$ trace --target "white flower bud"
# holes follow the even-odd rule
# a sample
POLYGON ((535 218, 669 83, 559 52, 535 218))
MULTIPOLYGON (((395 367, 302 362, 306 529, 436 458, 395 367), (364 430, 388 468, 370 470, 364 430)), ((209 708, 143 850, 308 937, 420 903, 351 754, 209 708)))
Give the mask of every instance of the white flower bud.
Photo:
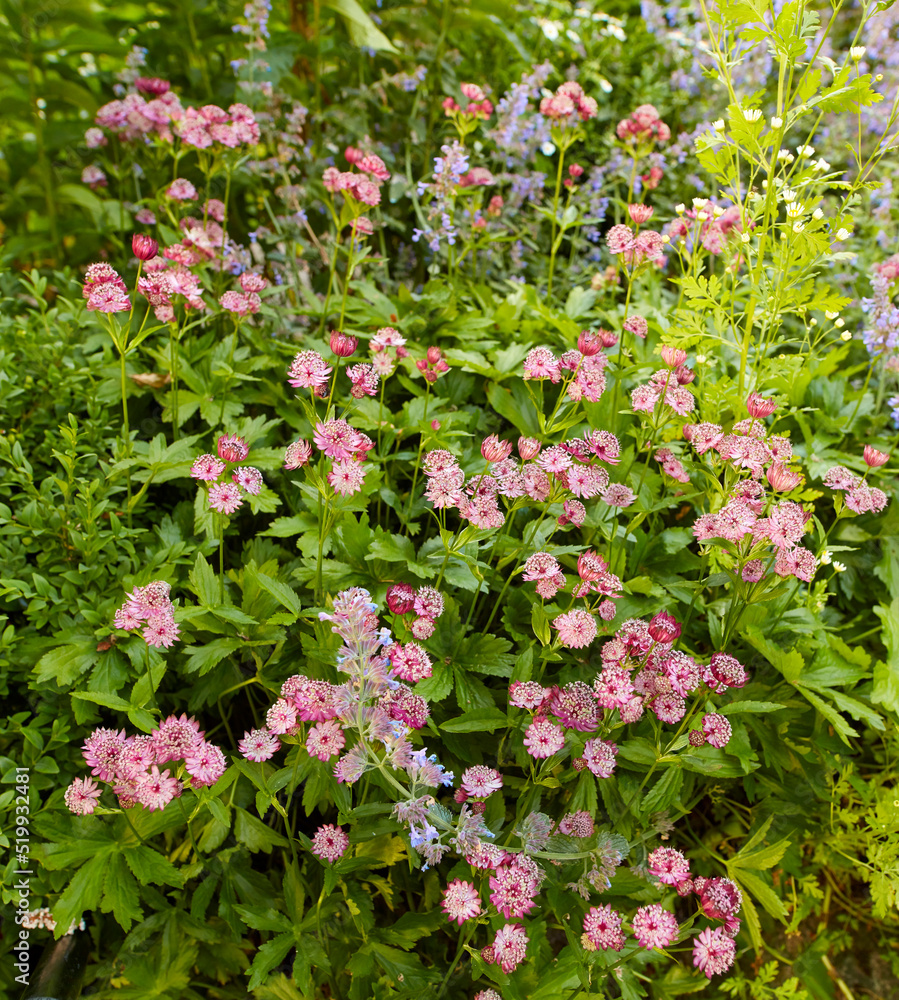
POLYGON ((675 211, 677 215, 683 215, 686 210, 684 203, 680 203, 675 206, 675 211))
POLYGON ((792 229, 795 234, 801 233, 805 229, 805 224, 798 221, 793 224, 792 229))
POLYGON ((708 213, 704 211, 701 211, 697 213, 696 219, 700 221, 708 221, 709 217, 708 213))
POLYGON ((835 320, 834 324, 837 329, 841 329, 845 326, 845 322, 841 317, 835 320))
POLYGON ((797 193, 792 189, 784 187, 782 190, 781 194, 785 203, 791 203, 796 201, 797 193))
POLYGON ((762 117, 762 112, 758 109, 741 109, 742 117, 748 122, 754 122, 759 121, 762 117))
POLYGON ((860 61, 864 56, 867 48, 863 46, 854 46, 850 48, 850 56, 854 62, 860 61))
POLYGON ((841 334, 841 339, 845 342, 849 342, 852 338, 852 334, 849 330, 845 330, 841 334))
POLYGON ((817 220, 823 219, 823 212, 820 208, 816 208, 812 214, 812 217, 817 220))
POLYGON ((771 118, 770 123, 772 128, 777 129, 781 128, 783 124, 783 118, 775 116, 771 118))
POLYGON ((777 155, 777 159, 783 162, 787 163, 791 163, 796 159, 789 151, 785 149, 781 149, 777 155))
POLYGON ((807 145, 801 145, 796 147, 796 151, 799 156, 810 157, 814 154, 814 147, 807 145))
POLYGON ((838 241, 842 241, 847 239, 851 237, 851 232, 844 228, 842 228, 837 231, 835 238, 838 241))
POLYGON ((829 320, 833 320, 839 317, 839 312, 833 311, 825 311, 825 317, 829 320))
POLYGON ((744 232, 740 234, 740 238, 743 243, 746 244, 750 243, 751 238, 749 232, 744 232))
POLYGON ((725 126, 725 123, 723 119, 719 119, 712 123, 712 129, 719 132, 724 130, 725 126))

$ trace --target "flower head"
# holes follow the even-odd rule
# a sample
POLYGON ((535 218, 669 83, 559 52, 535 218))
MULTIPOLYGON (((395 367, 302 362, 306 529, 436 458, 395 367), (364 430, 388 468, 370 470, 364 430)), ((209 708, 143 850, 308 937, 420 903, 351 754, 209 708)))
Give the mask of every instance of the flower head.
POLYGON ((332 863, 342 857, 349 846, 349 838, 341 827, 327 824, 320 826, 312 838, 312 853, 324 860, 332 863))
POLYGON ((478 891, 472 883, 460 879, 456 879, 448 884, 443 893, 443 899, 442 908, 451 922, 455 920, 459 926, 465 921, 478 916, 481 912, 481 904, 478 891))

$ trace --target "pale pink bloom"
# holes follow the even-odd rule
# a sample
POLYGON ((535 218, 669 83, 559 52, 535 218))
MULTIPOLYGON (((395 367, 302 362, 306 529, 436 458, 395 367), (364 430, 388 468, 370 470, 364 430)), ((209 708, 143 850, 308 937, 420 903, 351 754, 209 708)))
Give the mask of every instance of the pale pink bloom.
POLYGON ((715 975, 726 972, 733 964, 736 954, 736 943, 722 927, 705 927, 694 940, 693 953, 693 964, 710 979, 715 975))
POLYGON ((266 716, 266 725, 269 732, 278 735, 286 734, 295 728, 297 723, 297 709, 290 703, 282 698, 275 702, 269 709, 266 716))
POLYGON ((316 389, 326 385, 332 369, 318 352, 312 351, 302 351, 296 355, 288 370, 288 384, 293 386, 316 389))
POLYGON ((564 745, 564 731, 558 726, 544 719, 536 719, 527 729, 524 740, 524 744, 530 755, 538 759, 548 757, 562 749, 564 745))
POLYGON ((650 873, 658 879, 664 885, 676 886, 690 879, 689 863, 684 855, 674 848, 660 847, 651 852, 648 858, 648 866, 650 873))
POLYGON ((169 648, 180 636, 180 629, 170 613, 160 612, 149 616, 141 634, 147 644, 156 648, 169 648))
POLYGON ((312 456, 312 445, 306 440, 301 439, 290 444, 285 451, 285 456, 283 468, 287 470, 293 470, 308 464, 312 456))
POLYGON ((181 787, 179 781, 171 776, 168 769, 161 772, 157 766, 153 765, 148 774, 138 779, 135 793, 136 801, 151 812, 163 809, 176 797, 181 795, 181 787))
POLYGON ((413 601, 413 608, 417 614, 428 619, 435 620, 443 614, 445 604, 443 596, 438 590, 429 586, 422 586, 418 590, 413 601))
POLYGON ((541 379, 548 378, 554 383, 558 382, 562 376, 558 361, 552 352, 548 348, 538 347, 531 350, 526 357, 524 363, 524 379, 541 379))
POLYGON ((232 477, 233 481, 251 495, 259 495, 263 485, 263 479, 262 474, 259 470, 252 467, 241 467, 234 470, 232 477))
POLYGON ((340 461, 349 460, 353 458, 358 447, 359 433, 344 420, 340 419, 317 423, 313 435, 313 441, 325 456, 340 461))
POLYGON ((509 704, 516 707, 531 709, 535 709, 539 707, 549 694, 549 690, 545 688, 537 682, 533 681, 522 682, 517 681, 510 684, 510 693, 509 704))
POLYGON ((402 680, 413 683, 432 676, 432 662, 423 648, 416 643, 409 643, 403 644, 395 643, 389 647, 389 657, 394 674, 402 680))
POLYGON ((211 509, 227 515, 233 514, 244 503, 240 488, 236 484, 226 482, 214 484, 209 490, 208 497, 208 505, 211 509))
POLYGON ((492 961, 499 965, 506 974, 513 972, 526 956, 526 947, 529 939, 523 926, 519 924, 507 924, 497 932, 492 947, 492 961))
POLYGON ((592 817, 588 811, 582 810, 577 812, 566 814, 560 822, 558 828, 560 833, 570 836, 583 839, 593 836, 594 830, 594 822, 592 817))
POLYGON ((342 750, 346 742, 342 727, 334 720, 320 722, 311 727, 306 739, 306 748, 310 755, 324 761, 337 754, 342 750))
POLYGON ((351 395, 355 398, 361 398, 366 395, 374 396, 378 393, 379 377, 372 364, 366 363, 361 363, 348 368, 346 373, 352 384, 351 395))
POLYGON ((587 766, 595 776, 602 778, 609 778, 615 770, 618 746, 612 742, 598 739, 593 739, 586 742, 583 756, 587 766))
POLYGON ((327 477, 329 483, 336 492, 342 495, 352 495, 362 489, 366 473, 366 467, 360 462, 351 459, 334 462, 332 470, 327 477))
POLYGON ((530 873, 515 866, 513 861, 513 865, 496 868, 495 874, 489 877, 490 901, 505 918, 520 918, 528 914, 537 905, 534 898, 539 891, 539 881, 530 873))
POLYGON ((558 630, 561 643, 568 648, 582 648, 590 645, 598 631, 595 618, 583 609, 574 609, 559 616, 553 621, 552 626, 558 630))
POLYGON ((570 523, 577 527, 582 526, 586 517, 586 510, 583 504, 577 500, 564 501, 563 508, 563 514, 559 516, 558 520, 559 526, 564 526, 570 523))
POLYGON ((411 631, 414 637, 421 641, 425 641, 431 637, 436 629, 434 623, 430 618, 420 617, 414 620, 411 626, 411 631))
POLYGON ((333 863, 343 856, 349 846, 349 838, 341 827, 327 824, 320 826, 312 838, 312 853, 323 860, 333 863))
POLYGON ((102 792, 99 786, 90 778, 82 779, 77 777, 66 790, 64 800, 67 807, 71 812, 77 815, 89 815, 93 813, 102 792))
POLYGON ((225 463, 214 456, 209 454, 204 454, 195 459, 190 472, 191 477, 201 481, 216 481, 225 469, 225 463))
POLYGON ((152 735, 152 748, 156 763, 160 764, 184 758, 198 743, 202 742, 204 736, 197 720, 183 713, 179 716, 170 716, 161 722, 152 735))
POLYGON ((229 463, 234 463, 243 461, 249 456, 249 447, 245 439, 237 435, 221 435, 217 441, 217 453, 220 459, 229 463))
POLYGON ((171 199, 179 201, 190 201, 197 200, 198 194, 194 185, 189 181, 182 178, 177 178, 169 187, 166 191, 166 196, 171 199))
POLYGON ((462 774, 461 786, 468 795, 477 798, 486 798, 502 787, 503 782, 500 773, 494 768, 482 765, 476 765, 466 769, 462 774))
POLYGON ((633 491, 623 483, 611 483, 602 494, 602 498, 603 502, 610 506, 625 508, 634 503, 637 498, 633 491))
POLYGON ((728 930, 740 926, 736 916, 742 905, 742 892, 735 882, 729 879, 721 877, 708 879, 702 878, 694 879, 694 887, 699 897, 699 901, 705 915, 711 919, 724 921, 728 930))
POLYGON ((258 762, 270 759, 280 747, 280 742, 275 735, 264 728, 245 732, 244 737, 238 744, 239 751, 247 759, 258 762))
POLYGON ((451 922, 455 920, 460 927, 464 921, 477 917, 482 911, 479 893, 472 883, 460 879, 456 879, 448 884, 443 893, 443 899, 442 908, 451 922))
POLYGON ((642 339, 646 338, 648 331, 648 322, 644 316, 631 316, 624 322, 623 327, 624 330, 633 334, 642 339))
POLYGON ((98 728, 92 732, 83 745, 83 756, 86 762, 92 769, 91 773, 102 781, 111 781, 117 769, 119 759, 126 745, 125 732, 104 728, 98 728))
POLYGON ((224 293, 220 300, 220 304, 224 310, 231 312, 240 317, 255 314, 261 306, 261 301, 255 293, 238 292, 232 289, 224 293))
POLYGON ((547 552, 537 552, 527 558, 522 575, 525 581, 533 581, 545 579, 552 579, 559 573, 561 568, 557 560, 547 552))
POLYGON ((92 190, 96 190, 100 187, 104 187, 108 186, 108 180, 103 170, 99 167, 95 165, 88 165, 83 170, 81 176, 82 183, 89 185, 92 190))
POLYGON ((204 741, 199 743, 185 755, 185 769, 192 779, 191 784, 193 788, 213 786, 225 772, 227 765, 225 757, 220 748, 204 741))

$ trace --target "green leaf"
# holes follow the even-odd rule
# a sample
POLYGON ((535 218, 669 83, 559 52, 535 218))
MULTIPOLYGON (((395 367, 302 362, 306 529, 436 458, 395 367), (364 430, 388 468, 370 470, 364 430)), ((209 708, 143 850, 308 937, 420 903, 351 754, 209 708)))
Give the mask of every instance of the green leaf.
POLYGON ((139 904, 139 892, 137 883, 129 870, 124 857, 120 854, 114 854, 109 859, 104 882, 104 891, 100 906, 101 912, 112 913, 114 918, 125 931, 129 930, 133 921, 143 918, 143 912, 139 904))
POLYGON ((801 653, 797 650, 784 651, 766 638, 760 628, 751 625, 745 629, 744 634, 748 642, 762 654, 784 677, 789 683, 795 683, 799 678, 804 666, 804 659, 801 653))
POLYGON ((157 851, 145 845, 137 845, 124 848, 124 854, 129 866, 134 874, 142 885, 153 884, 165 884, 180 888, 184 883, 184 877, 169 860, 157 851))
POLYGON ((253 570, 252 575, 261 588, 276 598, 279 602, 296 616, 299 616, 302 606, 299 598, 293 589, 285 584, 262 573, 257 570, 253 570))
POLYGON ((219 662, 243 646, 245 641, 239 638, 219 637, 201 646, 186 646, 183 651, 189 655, 183 667, 187 673, 196 673, 204 675, 214 668, 219 662))
POLYGON ((92 858, 77 871, 60 897, 53 906, 54 916, 57 922, 54 935, 57 939, 65 933, 73 921, 79 921, 85 911, 96 909, 99 905, 109 862, 108 854, 92 858))
POLYGON ((871 697, 872 701, 899 715, 899 595, 887 606, 879 606, 872 609, 882 622, 882 638, 887 650, 887 657, 885 661, 878 661, 874 668, 874 683, 871 697))
POLYGON ((786 908, 782 901, 761 877, 746 870, 728 865, 728 875, 739 884, 755 898, 770 915, 784 922, 788 914, 786 908))
POLYGON ((285 838, 259 819, 243 809, 238 807, 235 812, 234 834, 237 840, 244 844, 252 851, 262 851, 266 853, 270 853, 275 846, 288 846, 288 842, 285 838))
POLYGON ((250 977, 248 989, 253 990, 262 985, 270 972, 280 965, 295 944, 295 938, 293 933, 284 933, 278 935, 261 946, 258 950, 253 961, 248 970, 250 977))
POLYGON ((255 930, 266 931, 289 932, 292 928, 291 923, 286 916, 271 907, 234 905, 234 909, 239 913, 249 927, 255 930))
POLYGON ((487 731, 492 732, 498 728, 504 728, 508 726, 508 720, 505 713, 494 707, 476 709, 454 719, 448 720, 440 725, 441 730, 448 732, 478 732, 487 731))
POLYGON ((216 575, 202 554, 198 552, 193 568, 189 571, 189 579, 201 603, 208 608, 219 604, 221 596, 220 583, 216 575))

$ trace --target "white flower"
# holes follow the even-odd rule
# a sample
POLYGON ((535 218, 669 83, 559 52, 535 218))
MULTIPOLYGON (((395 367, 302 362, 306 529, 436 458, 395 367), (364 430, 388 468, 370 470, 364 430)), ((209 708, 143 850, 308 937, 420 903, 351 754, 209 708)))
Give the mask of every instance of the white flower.
POLYGON ((812 214, 812 217, 817 220, 823 219, 823 212, 820 208, 816 208, 812 214))
POLYGON ((822 553, 820 557, 820 561, 822 565, 827 565, 831 564, 832 560, 832 555, 830 551, 825 549, 822 553))
POLYGON ((708 203, 708 199, 700 198, 694 198, 692 202, 694 209, 698 210, 702 210, 708 203))
POLYGON ((762 112, 758 109, 741 109, 742 116, 746 122, 754 122, 759 121, 762 117, 762 112))
POLYGON ((817 171, 825 172, 830 169, 830 165, 828 161, 824 160, 823 158, 819 158, 814 165, 814 169, 819 170, 817 171))
POLYGON ((805 228, 805 224, 797 221, 793 224, 792 229, 794 233, 798 234, 802 232, 805 228))
POLYGON ((786 212, 788 218, 799 218, 805 211, 805 206, 801 203, 795 202, 787 203, 786 212))
POLYGON ((784 201, 784 202, 788 203, 795 202, 797 196, 796 192, 792 189, 784 187, 781 193, 784 201))
POLYGON ((781 128, 783 124, 783 119, 780 117, 772 117, 770 121, 771 127, 775 129, 781 128))
POLYGON ((838 561, 834 561, 832 565, 835 572, 840 573, 846 571, 846 565, 838 561))
POLYGON ((807 145, 801 145, 796 148, 796 152, 799 156, 803 156, 808 157, 812 156, 814 152, 814 147, 807 145))
POLYGON ((777 159, 783 162, 788 163, 792 163, 795 158, 789 151, 785 149, 781 149, 777 155, 777 159))
POLYGON ((704 211, 698 212, 696 217, 698 221, 706 221, 709 217, 708 213, 704 211))
POLYGON ((825 311, 825 317, 829 320, 833 320, 839 317, 839 312, 835 311, 825 311))
POLYGON ((835 238, 838 241, 842 241, 848 239, 851 235, 851 231, 844 228, 842 228, 837 231, 835 238))
POLYGON ((841 340, 847 342, 852 339, 852 334, 849 330, 844 330, 841 334, 841 340))
POLYGON ((745 245, 749 243, 751 238, 749 232, 744 232, 739 235, 741 240, 745 245))
POLYGON ((725 127, 725 123, 723 119, 719 119, 712 123, 712 129, 719 132, 723 131, 725 127))
POLYGON ((834 321, 834 326, 838 329, 842 329, 845 325, 845 321, 840 317, 834 321))
POLYGON ((686 208, 683 203, 680 203, 675 206, 675 210, 676 214, 681 215, 685 214, 686 208))
POLYGON ((854 46, 850 48, 850 56, 852 60, 858 62, 864 57, 867 48, 863 46, 854 46))

